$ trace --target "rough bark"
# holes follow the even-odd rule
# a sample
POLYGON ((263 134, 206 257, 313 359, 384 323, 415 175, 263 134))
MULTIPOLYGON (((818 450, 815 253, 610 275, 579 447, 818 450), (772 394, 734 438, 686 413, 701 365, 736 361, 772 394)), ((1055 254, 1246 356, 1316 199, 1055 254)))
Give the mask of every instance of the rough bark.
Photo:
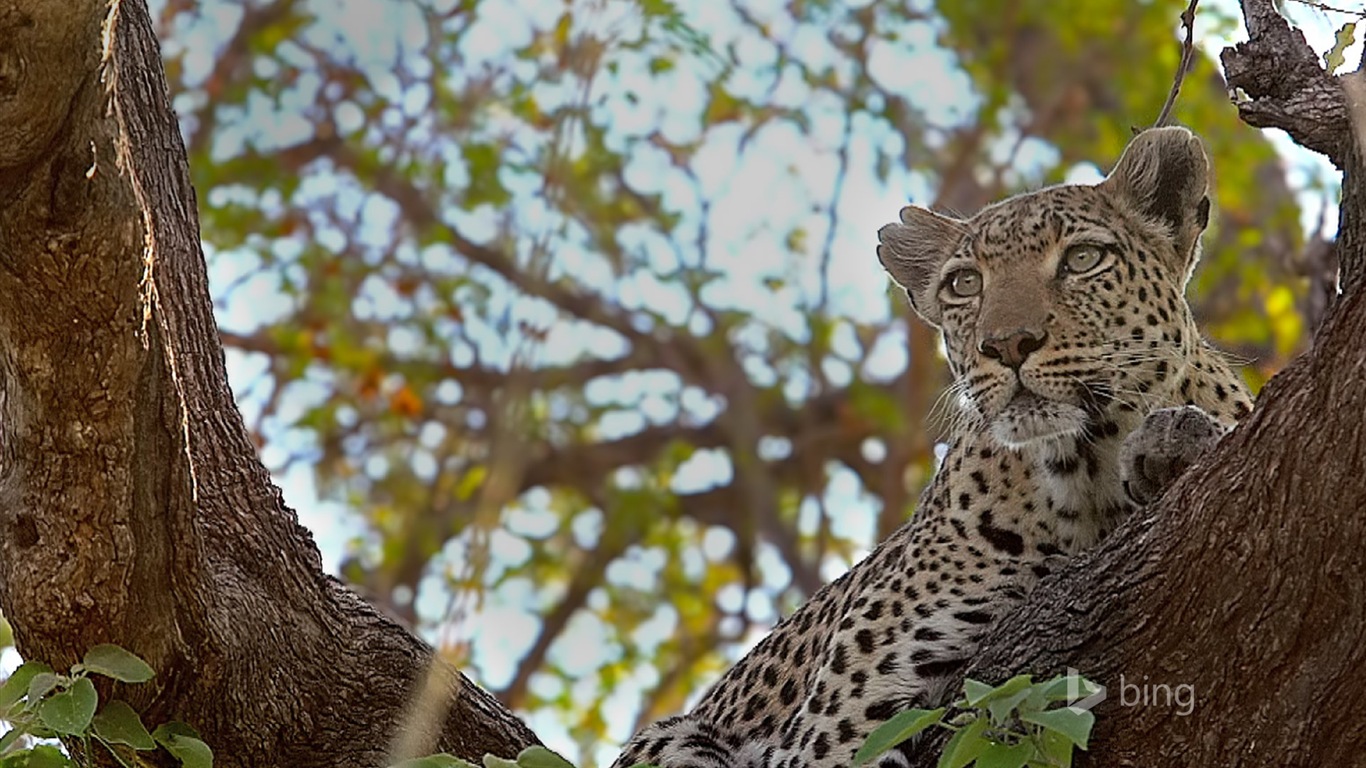
MULTIPOLYGON (((1366 212, 1366 201, 1359 199, 1361 170, 1360 144, 1352 128, 1351 114, 1353 107, 1341 80, 1326 71, 1300 31, 1291 27, 1276 9, 1272 0, 1245 0, 1241 3, 1249 40, 1224 50, 1221 57, 1227 82, 1242 120, 1253 127, 1283 129, 1300 145, 1327 156, 1343 173, 1343 198, 1340 205, 1340 223, 1337 241, 1341 268, 1341 286, 1344 292, 1351 290, 1366 269, 1361 263, 1366 249, 1361 239, 1366 227, 1359 220, 1366 212)), ((1365 70, 1352 76, 1360 78, 1365 70)))
POLYGON ((537 740, 521 721, 433 654, 433 650, 322 573, 318 551, 259 463, 228 388, 200 249, 195 199, 150 20, 143 0, 0 0, 0 606, 13 625, 20 653, 64 669, 95 643, 115 642, 145 657, 159 673, 153 682, 116 691, 143 711, 145 721, 185 720, 199 729, 222 765, 382 766, 399 743, 417 752, 443 750, 477 760, 485 751, 510 755, 537 740), (414 718, 408 709, 417 701, 437 704, 414 718))
MULTIPOLYGON (((1328 155, 1344 173, 1338 240, 1343 291, 1308 352, 1265 386, 1252 415, 1150 509, 1131 520, 1098 548, 1041 585, 1022 607, 994 629, 967 676, 997 682, 1021 670, 1043 676, 1074 669, 1108 687, 1108 698, 1097 706, 1092 748, 1077 764, 1115 766, 1358 765, 1366 729, 1366 517, 1366 342, 1366 290, 1360 289, 1366 267, 1366 213, 1359 146, 1350 119, 1357 107, 1268 0, 1242 3, 1251 40, 1223 52, 1230 86, 1240 89, 1239 112, 1251 126, 1284 128, 1298 143, 1328 155), (1194 708, 1189 714, 1157 687, 1192 686, 1194 708)), ((933 766, 936 758, 926 753, 919 765, 933 766)))

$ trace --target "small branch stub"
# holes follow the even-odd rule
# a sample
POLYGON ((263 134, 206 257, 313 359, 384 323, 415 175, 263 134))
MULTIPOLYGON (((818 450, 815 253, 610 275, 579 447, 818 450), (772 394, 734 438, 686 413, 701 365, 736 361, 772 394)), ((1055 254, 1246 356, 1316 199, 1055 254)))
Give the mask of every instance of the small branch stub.
POLYGON ((1346 99, 1337 80, 1325 71, 1319 56, 1309 45, 1300 31, 1291 27, 1270 0, 1247 0, 1242 4, 1250 40, 1223 50, 1221 58, 1229 91, 1246 95, 1236 101, 1241 119, 1253 127, 1283 129, 1300 145, 1327 156, 1341 170, 1347 161, 1346 154, 1351 139, 1346 99))

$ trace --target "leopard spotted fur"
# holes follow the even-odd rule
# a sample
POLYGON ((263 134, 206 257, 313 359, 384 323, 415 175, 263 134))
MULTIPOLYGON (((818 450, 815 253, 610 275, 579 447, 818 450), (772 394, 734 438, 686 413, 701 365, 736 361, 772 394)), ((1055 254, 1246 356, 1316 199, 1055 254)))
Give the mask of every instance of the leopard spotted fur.
MULTIPOLYGON (((872 730, 903 708, 940 706, 961 682, 962 670, 997 617, 1017 603, 1059 559, 1090 547, 1109 532, 1135 507, 1125 483, 1153 487, 1143 468, 1162 464, 1120 446, 1155 410, 1183 406, 1221 432, 1249 409, 1251 400, 1238 375, 1202 339, 1183 294, 1209 217, 1208 162, 1200 140, 1183 128, 1162 128, 1137 135, 1107 180, 1097 185, 1064 185, 1010 198, 961 221, 913 206, 879 232, 879 259, 923 319, 941 328, 961 412, 949 449, 911 521, 840 578, 822 589, 735 665, 688 714, 662 721, 637 734, 614 765, 622 768, 643 762, 666 768, 822 768, 846 765, 872 730)), ((906 754, 893 751, 880 765, 903 765, 906 754)))

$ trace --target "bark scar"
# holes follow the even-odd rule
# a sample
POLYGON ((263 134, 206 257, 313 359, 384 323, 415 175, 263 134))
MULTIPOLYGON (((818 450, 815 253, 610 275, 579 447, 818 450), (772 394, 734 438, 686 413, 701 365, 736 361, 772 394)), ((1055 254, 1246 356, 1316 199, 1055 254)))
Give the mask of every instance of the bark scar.
POLYGON ((107 14, 103 25, 101 69, 110 111, 116 125, 115 148, 116 166, 128 179, 141 215, 144 232, 144 244, 142 257, 143 273, 140 283, 141 313, 140 335, 144 350, 149 348, 148 324, 155 316, 161 336, 161 344, 178 404, 183 445, 190 480, 192 501, 197 501, 197 481, 195 464, 191 448, 187 401, 178 368, 178 358, 174 348, 174 336, 165 312, 160 304, 155 277, 158 248, 152 210, 144 187, 135 165, 127 124, 118 91, 119 69, 115 48, 122 0, 109 0, 107 14))
MULTIPOLYGON (((0 101, 11 98, 18 92, 28 64, 15 44, 0 45, 0 101)), ((0 39, 4 39, 12 43, 15 30, 33 26, 33 19, 15 9, 0 11, 0 39)))

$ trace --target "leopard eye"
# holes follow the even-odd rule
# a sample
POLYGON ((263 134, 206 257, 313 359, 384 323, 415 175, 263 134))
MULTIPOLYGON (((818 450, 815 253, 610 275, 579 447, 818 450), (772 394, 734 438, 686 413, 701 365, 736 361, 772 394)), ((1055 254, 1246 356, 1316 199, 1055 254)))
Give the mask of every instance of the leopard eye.
POLYGON ((1095 269, 1103 260, 1105 253, 1099 246, 1088 244, 1080 244, 1069 247, 1064 254, 1062 266, 1065 271, 1072 274, 1081 274, 1095 269))
POLYGON ((954 272, 948 277, 947 284, 950 293, 954 296, 960 298, 969 298, 980 293, 982 289, 982 276, 976 269, 961 269, 954 272))

